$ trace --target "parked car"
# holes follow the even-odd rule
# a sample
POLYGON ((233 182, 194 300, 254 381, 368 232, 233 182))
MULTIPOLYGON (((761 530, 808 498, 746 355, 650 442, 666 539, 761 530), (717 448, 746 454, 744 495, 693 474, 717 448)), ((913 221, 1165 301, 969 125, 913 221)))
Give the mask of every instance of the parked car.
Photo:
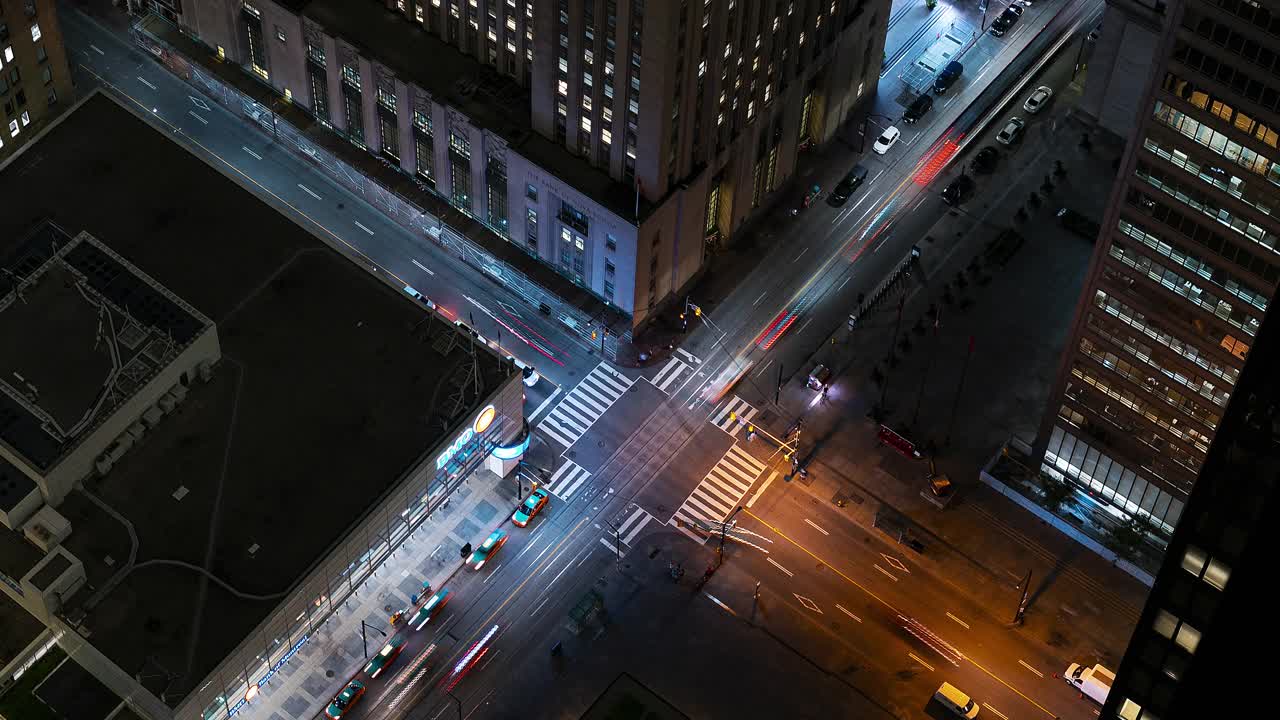
POLYGON ((867 169, 861 165, 855 165, 833 189, 826 202, 833 207, 842 206, 848 199, 863 183, 868 173, 867 169))
POLYGON ((903 116, 903 120, 908 123, 915 123, 927 114, 932 107, 933 103, 933 97, 926 93, 918 96, 907 108, 903 116))
POLYGON ((901 134, 897 127, 891 126, 885 130, 879 138, 875 142, 872 149, 875 153, 883 155, 887 153, 899 139, 901 134))
POLYGON ((1024 103, 1023 108, 1028 114, 1035 114, 1041 111, 1053 95, 1053 91, 1050 87, 1042 85, 1038 87, 1024 103))
POLYGON ((1004 10, 993 22, 990 28, 990 33, 995 36, 1000 37, 1006 34, 1019 20, 1023 11, 1022 7, 1018 5, 1011 5, 1004 10))
POLYGON ((950 61, 944 68, 935 78, 934 88, 934 92, 938 94, 943 94, 948 90, 963 73, 963 65, 957 61, 950 61))
POLYGON ((1101 229, 1099 223, 1076 211, 1063 207, 1057 212, 1057 217, 1064 228, 1092 242, 1096 241, 1101 229))
POLYGON ((993 172, 999 159, 999 151, 992 146, 986 146, 977 152, 970 163, 971 170, 976 173, 985 174, 993 172))
POLYGON ((1008 120, 1006 124, 996 136, 996 141, 1007 146, 1011 146, 1020 139, 1022 132, 1025 127, 1025 123, 1021 118, 1013 117, 1008 120))
POLYGON ((941 194, 942 199, 947 205, 954 206, 960 205, 967 201, 972 195, 976 185, 975 181, 969 176, 963 174, 956 178, 944 188, 941 194))

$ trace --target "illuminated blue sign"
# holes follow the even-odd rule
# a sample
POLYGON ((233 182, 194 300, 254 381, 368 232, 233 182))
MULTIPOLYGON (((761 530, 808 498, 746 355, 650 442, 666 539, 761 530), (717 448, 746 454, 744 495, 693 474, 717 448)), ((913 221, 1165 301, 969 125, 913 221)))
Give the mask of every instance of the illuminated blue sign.
POLYGON ((474 439, 475 435, 486 431, 496 418, 496 408, 491 404, 480 411, 469 428, 467 428, 437 457, 437 471, 444 469, 454 457, 474 439))

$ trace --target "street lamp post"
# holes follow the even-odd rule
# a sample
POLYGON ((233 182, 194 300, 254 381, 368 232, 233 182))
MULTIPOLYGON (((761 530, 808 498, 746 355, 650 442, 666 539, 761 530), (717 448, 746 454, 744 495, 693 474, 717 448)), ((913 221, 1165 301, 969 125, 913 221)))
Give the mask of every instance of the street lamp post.
POLYGON ((387 634, 375 626, 368 625, 365 621, 361 620, 361 633, 366 661, 369 657, 367 643, 366 628, 370 628, 374 630, 385 638, 387 634))

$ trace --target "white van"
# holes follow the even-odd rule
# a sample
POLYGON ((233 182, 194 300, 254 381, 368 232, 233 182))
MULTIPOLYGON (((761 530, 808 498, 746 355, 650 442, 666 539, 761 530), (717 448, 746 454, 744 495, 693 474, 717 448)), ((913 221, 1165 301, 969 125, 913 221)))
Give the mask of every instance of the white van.
POLYGON ((951 684, 944 682, 934 695, 934 699, 957 716, 970 719, 978 717, 980 707, 972 698, 951 684))
POLYGON ((1100 664, 1087 668, 1077 663, 1069 665, 1063 677, 1070 684, 1083 694, 1100 704, 1105 702, 1115 678, 1114 673, 1100 664))

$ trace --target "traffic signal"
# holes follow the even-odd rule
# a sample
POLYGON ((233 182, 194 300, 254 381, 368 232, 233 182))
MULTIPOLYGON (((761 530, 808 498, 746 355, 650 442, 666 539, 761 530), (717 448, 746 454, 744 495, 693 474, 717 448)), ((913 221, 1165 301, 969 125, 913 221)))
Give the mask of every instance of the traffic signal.
POLYGON ((594 340, 598 339, 598 331, 594 330, 592 330, 591 336, 592 340, 594 340))
POLYGON ((700 317, 701 315, 701 308, 698 306, 694 306, 694 313, 696 317, 700 317))

